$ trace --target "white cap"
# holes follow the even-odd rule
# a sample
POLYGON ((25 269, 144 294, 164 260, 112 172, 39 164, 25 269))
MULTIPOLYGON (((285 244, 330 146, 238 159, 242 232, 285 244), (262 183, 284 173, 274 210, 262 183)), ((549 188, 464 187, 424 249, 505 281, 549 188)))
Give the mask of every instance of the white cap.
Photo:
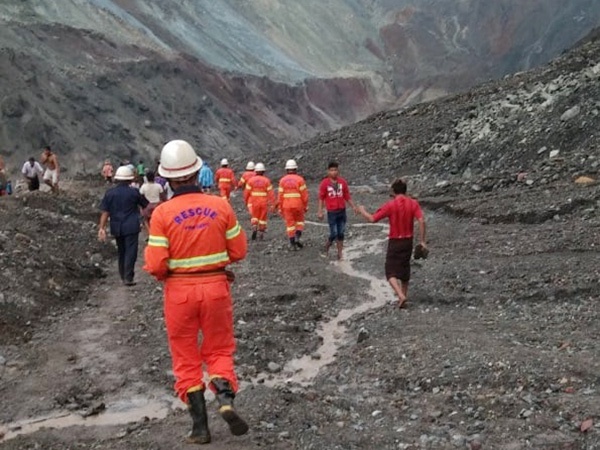
POLYGON ((163 148, 161 152, 160 163, 158 170, 159 175, 165 178, 175 180, 183 178, 199 171, 203 164, 201 158, 197 156, 190 144, 182 140, 174 140, 167 143, 163 148))
POLYGON ((258 172, 265 172, 265 167, 263 163, 257 163, 255 166, 255 171, 258 172))
POLYGON ((246 166, 246 169, 244 170, 251 171, 255 170, 255 166, 254 162, 250 161, 249 161, 246 166))
POLYGON ((115 174, 114 179, 118 181, 130 181, 134 180, 135 176, 132 170, 129 166, 122 166, 117 169, 115 174))
POLYGON ((220 163, 221 166, 228 166, 229 164, 228 160, 225 158, 223 158, 220 163))
POLYGON ((293 170, 298 168, 298 166, 295 160, 294 160, 291 159, 287 161, 285 165, 285 170, 293 170))

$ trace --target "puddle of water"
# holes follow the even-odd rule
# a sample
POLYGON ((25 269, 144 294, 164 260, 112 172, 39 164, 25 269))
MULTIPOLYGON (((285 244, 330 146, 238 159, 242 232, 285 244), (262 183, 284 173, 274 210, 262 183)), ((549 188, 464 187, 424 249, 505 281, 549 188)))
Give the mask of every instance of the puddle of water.
MULTIPOLYGON (((242 383, 239 390, 261 383, 270 387, 291 383, 307 386, 311 384, 321 369, 335 361, 336 354, 341 345, 347 341, 344 321, 358 314, 384 306, 391 299, 391 292, 385 280, 354 268, 351 262, 367 253, 377 253, 385 238, 367 241, 357 241, 346 248, 346 261, 332 263, 340 272, 350 276, 368 281, 370 285, 367 294, 370 299, 353 308, 344 309, 328 322, 321 325, 317 333, 322 339, 322 344, 315 352, 320 355, 320 359, 314 359, 309 355, 289 361, 280 374, 260 374, 249 383, 242 383)), ((48 416, 14 422, 0 427, 0 442, 12 439, 20 435, 31 434, 43 428, 60 429, 75 426, 114 426, 137 422, 145 419, 164 419, 173 410, 184 407, 178 399, 166 394, 158 399, 136 398, 109 403, 105 411, 95 416, 85 417, 69 412, 63 412, 48 416)), ((207 390, 207 401, 211 401, 215 397, 207 390)), ((378 224, 357 224, 371 226, 378 224)))
POLYGON ((120 425, 137 422, 146 418, 151 419, 165 419, 169 412, 177 408, 178 399, 166 396, 162 398, 149 400, 140 398, 130 399, 113 403, 108 405, 106 411, 94 416, 84 417, 74 413, 64 412, 46 416, 14 422, 0 428, 0 435, 5 434, 0 442, 15 438, 20 435, 31 434, 43 428, 61 429, 73 426, 109 426, 120 425))
POLYGON ((321 359, 313 359, 310 354, 288 361, 280 374, 274 374, 261 373, 250 382, 255 385, 260 383, 270 387, 283 384, 292 383, 305 386, 311 384, 321 369, 335 361, 336 354, 341 345, 347 341, 346 330, 343 323, 351 317, 386 305, 393 297, 386 281, 354 268, 351 262, 366 253, 376 253, 385 239, 367 241, 359 241, 349 246, 346 251, 346 260, 334 263, 339 271, 354 278, 362 279, 371 282, 367 294, 371 299, 360 304, 356 307, 342 310, 328 322, 322 324, 317 332, 322 339, 322 343, 315 353, 319 355, 321 359))

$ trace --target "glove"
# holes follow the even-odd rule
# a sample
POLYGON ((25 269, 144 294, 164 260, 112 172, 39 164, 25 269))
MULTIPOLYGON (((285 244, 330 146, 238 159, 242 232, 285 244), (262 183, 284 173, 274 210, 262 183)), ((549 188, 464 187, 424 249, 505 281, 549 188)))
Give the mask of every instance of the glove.
POLYGON ((233 283, 235 280, 235 274, 233 271, 229 270, 225 270, 225 274, 227 279, 230 283, 233 283))
POLYGON ((425 247, 420 244, 419 244, 415 247, 414 254, 414 258, 415 260, 420 259, 427 259, 429 252, 429 250, 425 247))

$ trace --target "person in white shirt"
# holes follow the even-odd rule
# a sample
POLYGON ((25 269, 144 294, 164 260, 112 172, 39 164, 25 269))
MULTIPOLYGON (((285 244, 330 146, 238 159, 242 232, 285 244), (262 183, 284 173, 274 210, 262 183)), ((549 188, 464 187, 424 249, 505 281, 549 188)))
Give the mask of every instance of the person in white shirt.
POLYGON ((32 156, 24 164, 21 171, 25 178, 28 184, 29 191, 39 190, 40 184, 39 176, 43 174, 44 170, 40 164, 32 156))
POLYGON ((165 199, 165 192, 162 186, 155 182, 155 174, 149 171, 146 175, 146 181, 140 188, 140 193, 148 200, 149 204, 143 211, 144 223, 145 227, 149 232, 149 226, 153 210, 165 199))

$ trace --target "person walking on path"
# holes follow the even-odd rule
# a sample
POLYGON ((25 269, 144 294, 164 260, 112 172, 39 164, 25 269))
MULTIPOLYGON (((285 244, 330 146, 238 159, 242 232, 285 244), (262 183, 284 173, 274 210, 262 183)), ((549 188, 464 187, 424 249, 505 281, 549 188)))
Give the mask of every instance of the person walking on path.
POLYGON ((175 192, 174 198, 156 207, 150 227, 150 237, 145 253, 145 270, 159 280, 164 282, 164 313, 175 378, 175 388, 180 399, 187 404, 192 420, 192 429, 187 442, 202 444, 211 442, 204 393, 206 387, 203 380, 203 364, 206 365, 210 381, 207 386, 216 394, 220 413, 234 435, 244 435, 248 430, 248 426, 235 409, 233 402, 238 386, 234 365, 235 342, 233 328, 232 301, 230 284, 234 279, 233 273, 225 270, 229 264, 244 259, 247 253, 246 237, 229 202, 219 197, 203 194, 198 184, 197 175, 203 163, 189 143, 181 140, 168 142, 162 149, 159 174, 168 179, 175 192), (202 342, 198 346, 198 337, 201 332, 202 342))
POLYGON ((28 185, 28 191, 34 191, 39 190, 40 184, 39 177, 44 174, 44 170, 40 164, 36 161, 34 157, 30 157, 24 164, 21 171, 28 185))
POLYGON ((101 172, 101 174, 107 184, 108 184, 112 183, 112 179, 114 174, 114 168, 110 160, 106 159, 103 165, 101 172))
POLYGON ((210 193, 213 187, 214 177, 213 172, 209 165, 204 161, 198 177, 201 188, 204 193, 210 193))
POLYGON ((308 210, 309 193, 304 178, 297 174, 298 165, 295 160, 288 160, 285 165, 286 175, 280 179, 278 193, 278 208, 285 222, 287 235, 289 239, 292 251, 303 248, 303 244, 300 240, 305 226, 305 214, 308 210))
POLYGON ((268 224, 268 217, 269 207, 273 212, 275 208, 275 196, 271 180, 265 176, 265 167, 263 163, 257 163, 255 166, 256 175, 247 181, 244 193, 244 201, 249 207, 251 218, 252 234, 250 239, 256 240, 257 236, 263 241, 268 224))
POLYGON ((419 203, 406 195, 408 185, 401 179, 397 179, 391 186, 393 199, 387 202, 373 214, 368 213, 362 204, 359 208, 359 213, 370 222, 375 223, 388 217, 390 226, 387 253, 385 263, 385 274, 388 281, 398 298, 400 308, 405 307, 408 297, 408 289, 411 272, 410 262, 413 249, 413 235, 414 221, 417 220, 419 225, 419 241, 420 251, 427 251, 426 240, 426 223, 419 203))
POLYGON ((236 182, 234 171, 229 167, 229 161, 225 158, 221 160, 221 167, 216 171, 215 176, 215 184, 219 190, 220 196, 225 199, 229 201, 231 193, 235 188, 236 182))
POLYGON ((255 166, 254 162, 250 161, 249 161, 245 167, 245 171, 240 178, 238 185, 239 190, 240 189, 245 189, 246 183, 256 174, 255 170, 255 166))
POLYGON ((328 165, 328 175, 321 183, 319 187, 318 219, 322 221, 324 217, 323 208, 327 209, 327 218, 330 232, 325 247, 324 256, 328 257, 329 250, 334 241, 336 243, 338 260, 341 260, 343 256, 343 246, 347 221, 346 202, 350 205, 356 213, 359 213, 351 197, 348 184, 345 179, 339 176, 339 164, 331 161, 328 165))
POLYGON ((52 150, 50 146, 46 146, 42 154, 41 159, 41 164, 45 166, 45 171, 43 175, 43 180, 51 189, 53 193, 58 194, 59 190, 59 177, 60 169, 57 156, 52 150))
POLYGON ((100 241, 107 241, 106 226, 110 217, 110 233, 116 240, 118 251, 118 264, 119 272, 122 282, 127 286, 134 286, 134 269, 138 253, 138 241, 140 229, 140 209, 148 206, 148 200, 140 194, 138 190, 130 187, 130 183, 136 178, 136 174, 127 165, 118 168, 114 177, 117 185, 106 192, 100 206, 102 212, 99 224, 98 237, 100 241))
POLYGON ((163 187, 159 184, 155 182, 155 173, 150 171, 146 175, 146 181, 140 188, 139 192, 147 199, 149 203, 147 207, 143 209, 142 213, 144 220, 144 226, 149 234, 149 226, 154 209, 163 201, 166 197, 163 187))
MULTIPOLYGON (((253 161, 249 161, 246 166, 245 171, 240 178, 238 185, 238 188, 244 192, 246 187, 247 182, 256 175, 255 168, 255 164, 253 161)), ((246 206, 249 213, 251 217, 251 210, 252 204, 248 203, 246 206)))

